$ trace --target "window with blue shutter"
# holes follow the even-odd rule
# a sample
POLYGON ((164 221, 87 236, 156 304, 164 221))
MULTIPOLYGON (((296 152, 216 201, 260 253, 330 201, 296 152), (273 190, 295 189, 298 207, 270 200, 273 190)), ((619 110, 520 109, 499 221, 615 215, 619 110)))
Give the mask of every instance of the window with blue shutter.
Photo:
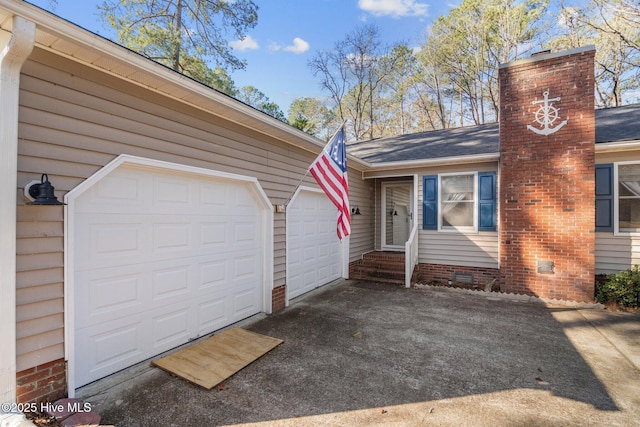
POLYGON ((496 201, 496 172, 479 172, 478 177, 478 231, 495 231, 496 229, 497 216, 496 201))
POLYGON ((614 202, 613 193, 613 164, 601 164, 595 166, 596 213, 595 214, 595 227, 596 231, 614 231, 613 214, 613 206, 614 202))
POLYGON ((425 176, 423 179, 423 229, 436 230, 438 225, 438 199, 437 201, 438 193, 437 189, 438 177, 436 176, 425 176))

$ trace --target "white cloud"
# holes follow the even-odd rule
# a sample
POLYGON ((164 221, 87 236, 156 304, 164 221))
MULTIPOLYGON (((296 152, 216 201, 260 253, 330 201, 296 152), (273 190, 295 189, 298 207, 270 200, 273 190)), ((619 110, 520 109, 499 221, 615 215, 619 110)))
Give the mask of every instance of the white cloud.
POLYGON ((268 49, 271 51, 276 52, 282 50, 282 46, 279 44, 275 42, 271 41, 269 44, 268 49))
POLYGON ((288 46, 284 47, 284 50, 287 51, 292 52, 296 54, 301 54, 309 50, 310 46, 309 43, 302 39, 298 37, 296 37, 293 41, 293 45, 288 46))
POLYGON ((297 54, 301 54, 309 50, 310 46, 308 42, 298 37, 293 39, 293 44, 288 46, 283 46, 275 42, 271 42, 268 47, 270 51, 276 52, 282 50, 290 52, 297 54))
POLYGON ((361 9, 376 16, 391 16, 396 18, 406 16, 428 16, 428 4, 419 2, 415 0, 359 0, 358 4, 361 9))
POLYGON ((242 39, 230 42, 229 44, 232 49, 241 51, 250 50, 255 50, 259 48, 259 44, 251 36, 247 36, 242 39))

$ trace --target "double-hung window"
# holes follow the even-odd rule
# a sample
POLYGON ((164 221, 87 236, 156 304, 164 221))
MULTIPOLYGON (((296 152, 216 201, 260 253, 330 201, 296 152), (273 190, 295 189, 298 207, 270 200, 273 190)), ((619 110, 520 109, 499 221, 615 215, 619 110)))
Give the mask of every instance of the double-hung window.
POLYGON ((439 198, 439 229, 444 230, 476 231, 476 182, 477 174, 471 173, 472 174, 439 175, 439 187, 440 191, 439 198))
POLYGON ((444 174, 423 177, 423 229, 470 232, 496 230, 496 176, 495 172, 468 173, 444 174))
POLYGON ((622 162, 621 163, 596 165, 596 231, 613 231, 621 233, 640 233, 640 163, 622 162))

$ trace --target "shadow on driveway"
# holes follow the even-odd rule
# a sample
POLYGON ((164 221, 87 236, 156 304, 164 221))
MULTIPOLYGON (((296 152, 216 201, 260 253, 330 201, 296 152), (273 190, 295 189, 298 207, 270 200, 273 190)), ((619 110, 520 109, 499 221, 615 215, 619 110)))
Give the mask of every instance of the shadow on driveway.
MULTIPOLYGON (((443 425, 631 425, 640 419, 640 371, 607 334, 607 315, 590 319, 582 313, 596 310, 555 307, 492 293, 459 291, 443 288, 406 289, 339 281, 300 298, 282 312, 245 324, 246 329, 285 340, 284 344, 227 380, 222 390, 206 390, 158 369, 146 369, 143 374, 87 400, 93 402, 104 423, 119 426, 206 426, 252 423, 288 425, 364 425, 368 424, 443 425)), ((636 315, 613 316, 617 330, 629 331, 632 347, 640 334, 640 317, 636 315)))

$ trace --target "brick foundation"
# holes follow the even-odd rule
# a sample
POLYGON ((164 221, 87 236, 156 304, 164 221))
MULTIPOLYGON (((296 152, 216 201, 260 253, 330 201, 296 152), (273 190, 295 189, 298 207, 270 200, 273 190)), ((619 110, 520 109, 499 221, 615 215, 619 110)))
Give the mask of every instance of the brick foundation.
POLYGON ((421 283, 434 282, 442 282, 455 281, 457 275, 471 275, 473 279, 472 284, 484 289, 486 285, 499 282, 500 274, 498 269, 459 266, 436 264, 428 264, 422 263, 417 265, 417 281, 421 283))
POLYGON ((286 285, 282 285, 273 289, 272 294, 272 313, 275 313, 285 308, 286 290, 286 285))
POLYGON ((583 48, 561 54, 549 54, 506 65, 499 70, 500 90, 500 220, 499 227, 500 249, 501 287, 504 291, 566 300, 590 302, 594 298, 595 233, 594 169, 595 157, 594 61, 595 49, 583 48), (535 119, 541 117, 541 102, 546 94, 559 115, 549 128, 557 128, 565 119, 567 123, 553 134, 539 135, 527 127, 543 128, 535 119))
POLYGON ((16 392, 16 398, 18 403, 33 402, 53 402, 67 395, 66 362, 62 359, 54 361, 21 371, 16 374, 17 387, 16 392))

